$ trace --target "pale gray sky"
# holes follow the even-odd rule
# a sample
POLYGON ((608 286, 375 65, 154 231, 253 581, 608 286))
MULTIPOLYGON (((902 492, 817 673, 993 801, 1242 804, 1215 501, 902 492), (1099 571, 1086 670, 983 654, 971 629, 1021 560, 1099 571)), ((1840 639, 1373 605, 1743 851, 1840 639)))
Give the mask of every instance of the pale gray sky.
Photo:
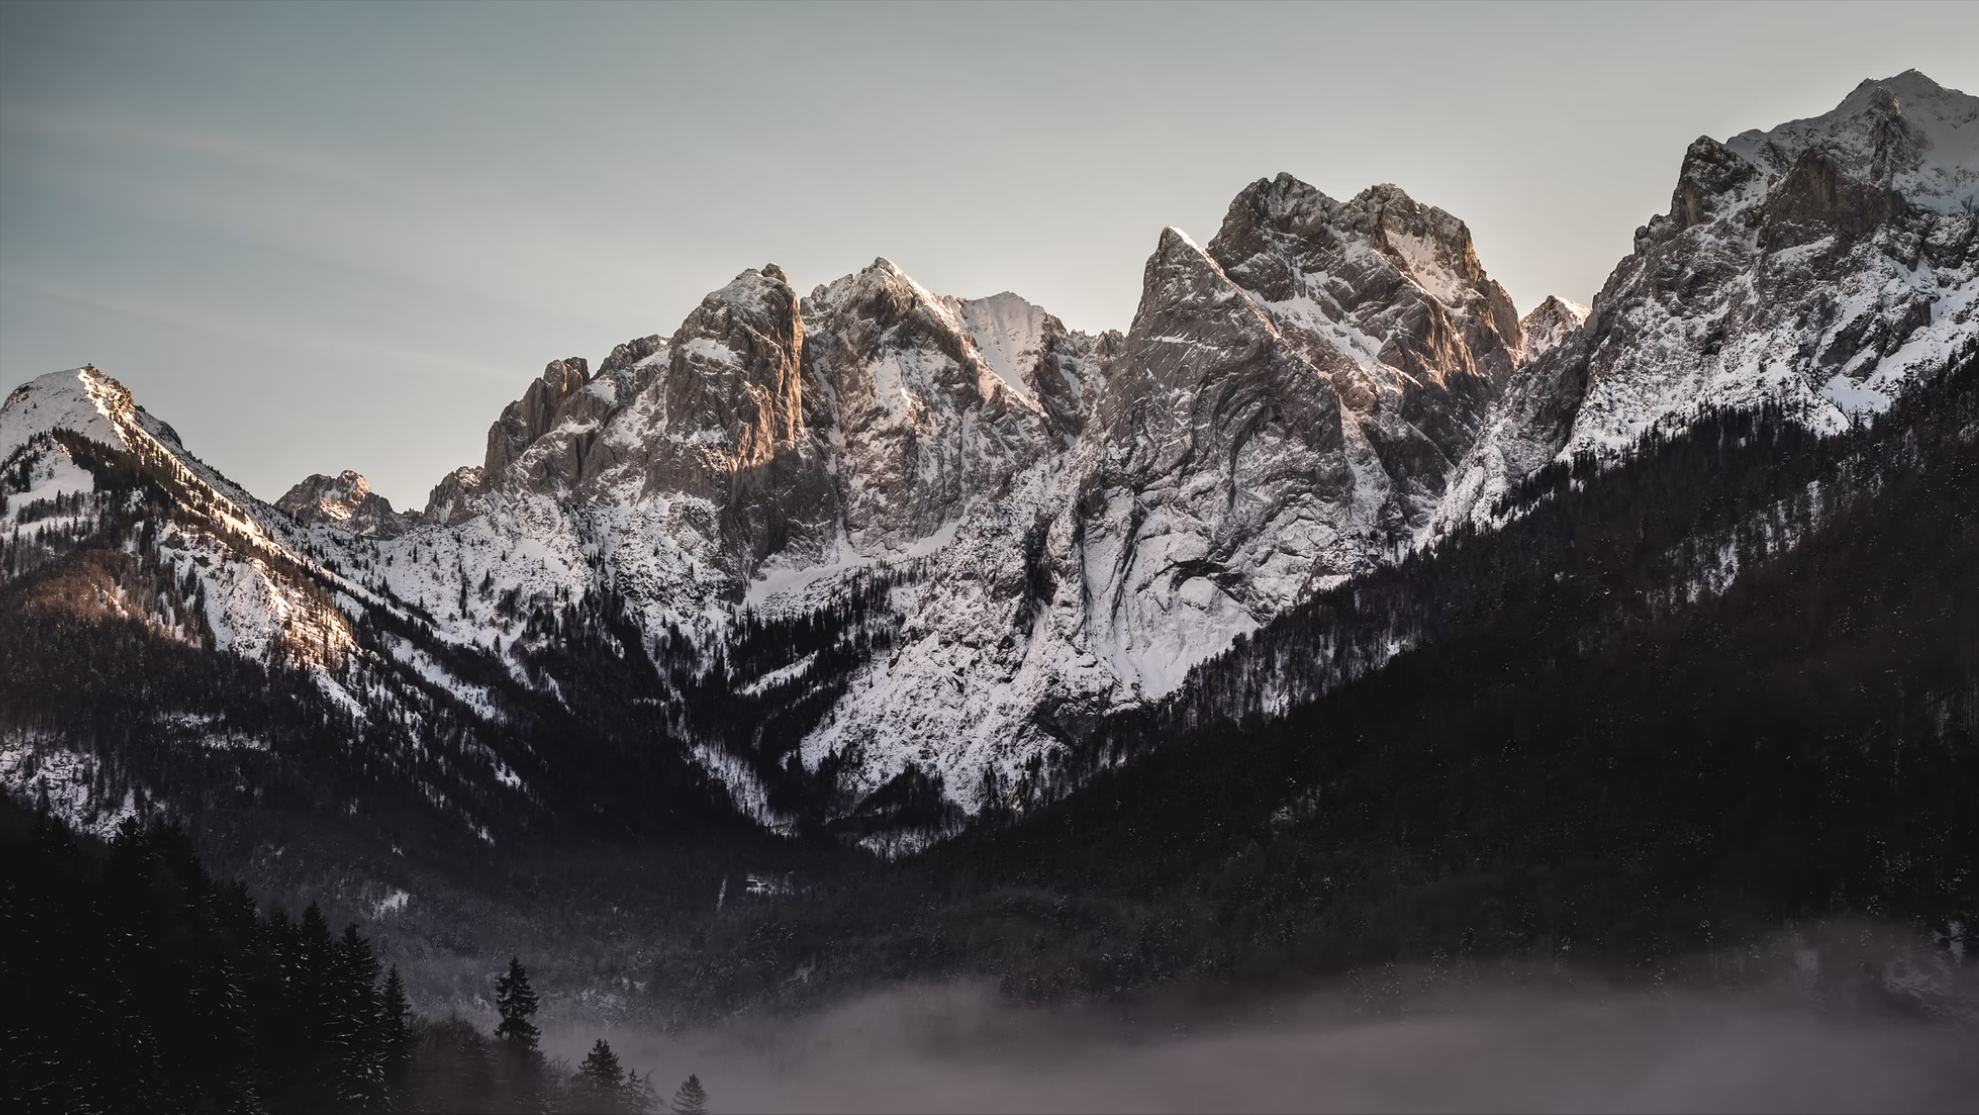
POLYGON ((481 459, 487 425, 550 358, 600 358, 618 340, 673 329, 701 296, 746 267, 777 261, 803 289, 888 256, 935 291, 971 296, 1013 289, 1082 328, 1126 327, 1159 229, 1175 223, 1205 242, 1242 185, 1283 169, 1340 198, 1387 180, 1467 221, 1485 266, 1526 309, 1551 292, 1586 301, 1669 193, 1686 143, 1826 111, 1859 81, 1917 67, 1947 86, 1979 90, 1979 5, 1106 6, 552 5, 0 4, 0 392, 43 372, 94 361, 180 430, 195 453, 270 499, 308 472, 358 468, 399 505, 418 506, 445 470, 481 459))

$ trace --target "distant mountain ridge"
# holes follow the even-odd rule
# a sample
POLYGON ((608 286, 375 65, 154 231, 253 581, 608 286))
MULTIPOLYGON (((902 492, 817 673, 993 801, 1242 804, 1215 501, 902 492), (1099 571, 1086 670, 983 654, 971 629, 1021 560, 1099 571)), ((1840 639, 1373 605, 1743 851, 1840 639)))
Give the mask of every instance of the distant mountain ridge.
POLYGON ((703 301, 673 333, 628 340, 601 362, 553 360, 490 427, 484 460, 446 476, 418 515, 397 513, 355 473, 312 477, 266 505, 202 465, 114 381, 92 367, 41 377, 13 392, 0 412, 9 585, 90 548, 123 547, 174 588, 143 601, 106 582, 94 614, 133 617, 216 652, 300 670, 357 724, 402 724, 407 749, 436 707, 467 736, 444 812, 471 833, 511 810, 555 814, 562 746, 516 726, 566 716, 581 734, 608 720, 676 755, 664 769, 680 790, 777 832, 831 831, 874 848, 914 847, 1051 772, 1111 716, 1185 691, 1192 674, 1310 600, 1459 532, 1498 526, 1543 469, 1576 459, 1623 460, 1643 436, 1718 409, 1775 405, 1816 431, 1843 430, 1979 351, 1979 101, 1912 72, 1859 87, 1831 114, 1689 148, 1668 213, 1649 221, 1590 309, 1550 297, 1523 319, 1481 265, 1463 222, 1386 184, 1340 202, 1285 174, 1245 187, 1206 248, 1169 228, 1147 262, 1140 307, 1126 332, 1083 334, 1013 293, 968 300, 931 293, 886 259, 801 295, 775 264, 745 271, 703 301), (611 697, 578 698, 609 675, 611 697))

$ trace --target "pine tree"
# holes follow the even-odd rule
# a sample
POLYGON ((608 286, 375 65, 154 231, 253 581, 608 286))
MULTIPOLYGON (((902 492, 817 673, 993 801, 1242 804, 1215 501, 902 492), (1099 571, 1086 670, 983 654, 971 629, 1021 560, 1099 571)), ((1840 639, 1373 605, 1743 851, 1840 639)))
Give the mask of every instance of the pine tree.
POLYGON ((497 979, 497 1006, 502 1018, 494 1032, 497 1039, 496 1066, 505 1102, 515 1111, 537 1111, 543 1109, 545 1087, 543 1059, 538 1047, 539 1029, 530 1021, 538 1008, 538 999, 518 958, 512 958, 508 974, 497 979))
POLYGON ((372 1110, 379 1106, 383 1096, 382 1039, 376 983, 379 966, 367 941, 352 922, 334 948, 332 967, 332 1038, 336 1059, 336 1099, 349 1110, 372 1110))
POLYGON ((620 1087, 620 1104, 624 1111, 638 1115, 649 1115, 661 1111, 658 1095, 652 1087, 650 1072, 645 1078, 632 1071, 628 1071, 620 1087))
POLYGON ((707 1094, 696 1075, 691 1074, 677 1091, 672 1101, 672 1112, 676 1115, 708 1115, 707 1094))
POLYGON ((497 1038, 532 1053, 537 1051, 540 1031, 531 1020, 538 1008, 538 998, 530 986, 526 971, 517 958, 512 957, 508 974, 497 979, 497 1007, 502 1019, 494 1031, 497 1038))
POLYGON ((574 1097, 580 1110, 611 1113, 623 1111, 622 1100, 623 1072, 619 1059, 604 1039, 598 1039, 580 1066, 572 1082, 574 1097))
POLYGON ((336 1092, 338 1024, 333 983, 335 943, 319 905, 312 901, 306 908, 298 924, 288 974, 291 990, 300 1015, 299 1048, 303 1072, 297 1082, 312 1105, 327 1105, 336 1092))
POLYGON ((387 974, 381 998, 379 1021, 381 1066, 388 1089, 396 1093, 403 1088, 412 1045, 411 1013, 398 968, 394 964, 387 974))

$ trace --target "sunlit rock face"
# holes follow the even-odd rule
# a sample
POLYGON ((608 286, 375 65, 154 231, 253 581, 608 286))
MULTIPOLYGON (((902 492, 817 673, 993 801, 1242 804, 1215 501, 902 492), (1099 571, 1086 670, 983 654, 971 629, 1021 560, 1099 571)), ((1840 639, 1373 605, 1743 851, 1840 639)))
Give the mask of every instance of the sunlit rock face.
MULTIPOLYGON (((492 477, 505 475, 524 453, 567 416, 596 409, 581 398, 586 382, 586 360, 573 357, 549 363, 540 377, 530 385, 520 400, 510 404, 489 431, 483 474, 492 477)), ((572 479, 578 464, 577 460, 548 458, 540 455, 535 463, 543 473, 537 480, 555 479, 565 481, 572 479)))
POLYGON ((1466 226, 1451 214, 1417 202, 1392 184, 1372 187, 1346 202, 1335 201, 1288 175, 1252 184, 1234 202, 1208 253, 1259 303, 1288 342, 1334 385, 1345 420, 1343 433, 1356 466, 1358 502, 1368 515, 1355 529, 1372 533, 1375 549, 1403 548, 1422 529, 1443 493, 1445 479, 1476 438, 1486 409, 1522 358, 1521 329, 1510 298, 1479 264, 1466 226))
POLYGON ((300 522, 333 524, 362 537, 385 538, 398 536, 418 522, 418 516, 397 513, 386 498, 372 490, 367 480, 355 471, 346 470, 335 477, 316 473, 298 483, 275 502, 275 506, 300 522))
POLYGON ((1549 462, 1584 452, 1614 458, 1653 428, 1675 429, 1707 408, 1777 405, 1815 430, 1832 431, 1881 412, 1908 384, 1937 374, 1979 350, 1979 100, 1912 72, 1862 84, 1830 113, 1721 141, 1701 137, 1687 150, 1667 212, 1636 231, 1634 251, 1614 270, 1581 327, 1514 377, 1485 437, 1465 462, 1438 517, 1439 531, 1465 521, 1489 524, 1497 498, 1549 462))
MULTIPOLYGON (((646 654, 724 662, 743 614, 838 616, 848 595, 880 578, 886 653, 837 652, 832 673, 751 651, 747 660, 776 662, 762 680, 736 675, 725 684, 753 693, 773 684, 806 710, 797 762, 829 775, 847 809, 911 769, 968 809, 1084 735, 1108 709, 1172 692, 1192 667, 1322 587, 1385 560, 1404 546, 1481 406, 1518 357, 1501 335, 1509 304, 1478 267, 1462 223, 1384 186, 1341 204, 1286 176, 1245 190, 1216 240, 1236 271, 1171 230, 1148 262, 1141 307, 1128 332, 1088 336, 1011 292, 974 300, 931 293, 886 259, 799 297, 777 266, 749 270, 706 298, 673 333, 628 340, 592 369, 579 357, 552 361, 490 427, 484 461, 445 476, 416 520, 395 517, 354 478, 311 478, 282 501, 287 520, 312 529, 310 548, 378 594, 413 605, 443 639, 513 658, 554 638, 519 617, 604 598, 638 630, 646 654)), ((700 755, 737 800, 765 801, 747 756, 700 755)))

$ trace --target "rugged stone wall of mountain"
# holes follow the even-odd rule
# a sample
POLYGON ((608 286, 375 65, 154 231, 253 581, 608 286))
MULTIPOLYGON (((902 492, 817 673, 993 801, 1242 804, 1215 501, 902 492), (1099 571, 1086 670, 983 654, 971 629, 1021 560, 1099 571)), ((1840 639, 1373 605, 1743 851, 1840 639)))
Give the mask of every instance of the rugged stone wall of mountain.
POLYGON ((1686 153, 1668 211, 1636 231, 1634 250, 1609 277, 1583 328, 1517 375, 1436 519, 1438 532, 1464 522, 1489 523, 1499 497, 1552 460, 1584 452, 1614 457, 1655 426, 1680 425, 1707 408, 1780 404, 1815 429, 1833 431, 1881 413, 1911 380, 1939 375, 1979 347, 1979 101, 1913 72, 1863 83, 1831 113, 1720 141, 1700 137, 1686 153))
MULTIPOLYGON (((1453 412, 1486 398, 1518 354, 1500 335, 1510 304, 1478 267, 1461 223, 1385 187, 1342 205, 1285 176, 1240 196, 1217 244, 1260 244, 1239 261, 1272 298, 1250 292, 1180 233, 1166 232, 1148 266, 1142 308, 1128 334, 1083 335, 1012 293, 968 300, 931 294, 885 259, 799 299, 778 267, 749 270, 703 301, 674 334, 621 344, 592 375, 583 359, 555 360, 490 427, 486 460, 442 479, 416 529, 368 528, 351 484, 308 481, 284 500, 317 553, 386 598, 408 602, 445 641, 508 657, 545 650, 555 639, 534 616, 592 598, 621 600, 653 655, 684 640, 712 665, 738 607, 788 615, 834 606, 857 577, 895 580, 893 652, 837 677, 810 677, 801 661, 777 666, 798 705, 821 693, 801 755, 810 770, 828 770, 852 804, 913 768, 970 809, 1086 733, 1109 709, 1173 690, 1193 666, 1312 593, 1395 553, 1474 418, 1453 412), (1272 264, 1299 289, 1273 287, 1272 264)), ((766 800, 746 757, 707 757, 737 800, 766 800)))
POLYGON ((1581 327, 1589 312, 1588 308, 1572 301, 1550 295, 1522 319, 1519 325, 1526 362, 1535 361, 1565 340, 1581 327))
POLYGON ((817 324, 813 343, 805 348, 806 377, 817 393, 813 416, 841 464, 837 472, 846 533, 853 548, 863 553, 907 547, 935 535, 975 500, 1008 498, 1013 478, 1057 449, 1044 409, 1026 391, 1002 378, 983 360, 962 320, 951 308, 884 259, 867 269, 815 291, 806 302, 806 315, 817 324))
POLYGON ((1234 202, 1208 252, 1261 303, 1298 350, 1333 382, 1350 420, 1348 435, 1360 452, 1366 497, 1393 546, 1413 539, 1442 495, 1444 479, 1476 438, 1485 410, 1523 356, 1520 324, 1508 294, 1484 273, 1464 223, 1440 209, 1421 205, 1393 185, 1374 186, 1347 202, 1338 202, 1283 174, 1251 185, 1234 202))
POLYGON ((1212 259, 1177 230, 1168 229, 1145 270, 1143 299, 1096 415, 1094 441, 1076 503, 1089 617, 1129 692, 1166 693, 1192 665, 1309 591, 1314 578, 1338 577, 1366 564, 1368 557, 1350 536, 1356 494, 1354 473, 1346 460, 1341 408, 1331 383, 1293 350, 1263 311, 1212 259))

